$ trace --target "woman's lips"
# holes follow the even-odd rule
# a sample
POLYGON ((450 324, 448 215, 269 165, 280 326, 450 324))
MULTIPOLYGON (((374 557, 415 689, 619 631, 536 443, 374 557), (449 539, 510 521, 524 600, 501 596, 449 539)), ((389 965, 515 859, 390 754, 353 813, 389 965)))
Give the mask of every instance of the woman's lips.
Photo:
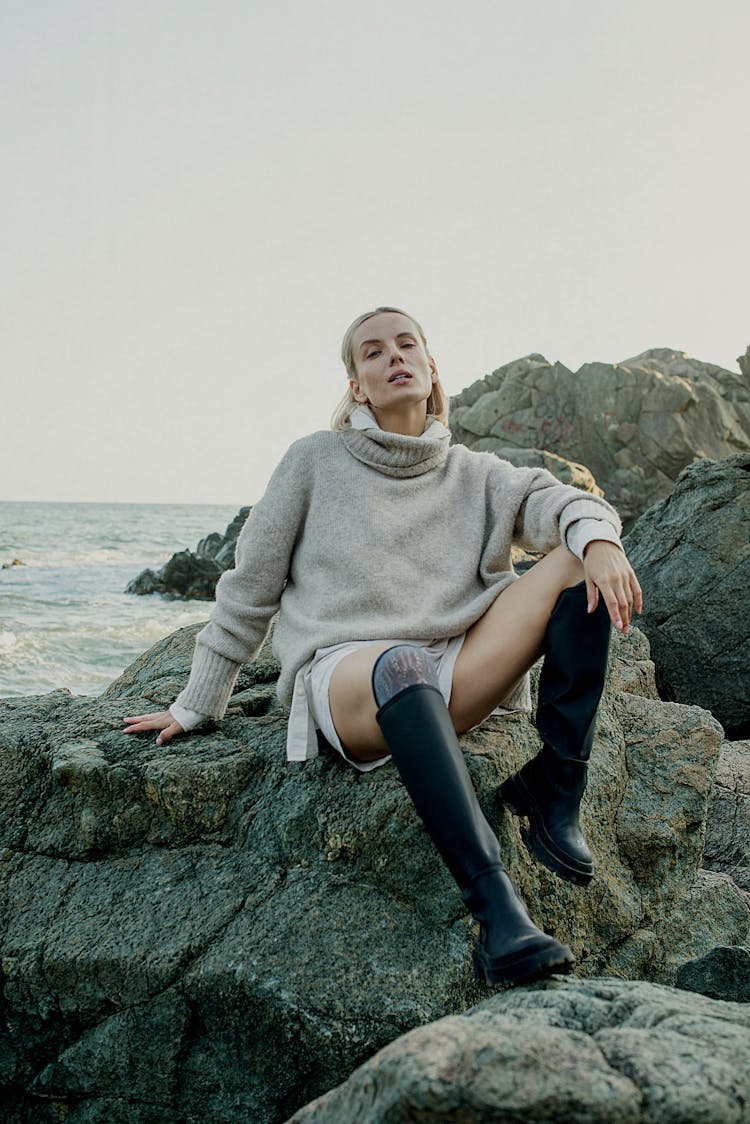
POLYGON ((389 384, 397 381, 403 381, 410 380, 411 376, 409 372, 400 371, 396 372, 389 377, 389 384))

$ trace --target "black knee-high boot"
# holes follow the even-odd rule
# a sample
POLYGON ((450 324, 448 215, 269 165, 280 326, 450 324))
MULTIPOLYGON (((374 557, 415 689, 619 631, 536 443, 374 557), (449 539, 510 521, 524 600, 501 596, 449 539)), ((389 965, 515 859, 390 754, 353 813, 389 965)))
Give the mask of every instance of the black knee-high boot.
POLYGON ((594 869, 593 858, 580 828, 579 810, 587 779, 587 768, 592 746, 597 709, 605 682, 611 621, 601 596, 595 612, 588 614, 585 582, 562 592, 551 615, 545 635, 543 664, 540 676, 536 724, 543 742, 542 751, 500 787, 499 797, 516 815, 528 817, 530 826, 526 842, 531 853, 561 878, 583 885, 590 883, 594 869))
POLYGON ((536 928, 502 864, 498 842, 480 807, 445 703, 438 687, 433 665, 420 649, 404 645, 391 648, 379 657, 373 670, 373 690, 378 707, 377 720, 404 784, 425 827, 461 891, 464 902, 481 928, 473 954, 476 977, 490 984, 521 981, 568 969, 574 960, 569 948, 536 928))

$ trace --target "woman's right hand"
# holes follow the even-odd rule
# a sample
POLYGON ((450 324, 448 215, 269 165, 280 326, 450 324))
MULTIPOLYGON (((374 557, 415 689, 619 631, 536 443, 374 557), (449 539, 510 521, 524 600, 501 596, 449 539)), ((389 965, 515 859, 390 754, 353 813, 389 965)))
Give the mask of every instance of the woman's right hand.
POLYGON ((182 726, 174 719, 169 711, 163 711, 124 718, 125 728, 123 732, 127 734, 155 730, 160 731, 156 739, 156 745, 164 745, 173 738, 185 732, 182 726))

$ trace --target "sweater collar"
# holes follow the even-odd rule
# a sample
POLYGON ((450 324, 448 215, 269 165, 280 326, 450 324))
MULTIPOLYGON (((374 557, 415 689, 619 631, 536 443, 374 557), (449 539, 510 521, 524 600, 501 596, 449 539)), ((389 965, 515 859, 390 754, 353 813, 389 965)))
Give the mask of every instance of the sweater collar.
POLYGON ((349 452, 359 461, 386 475, 403 478, 420 475, 440 465, 447 455, 451 432, 432 415, 428 415, 424 431, 419 437, 406 436, 381 430, 370 410, 365 407, 359 407, 351 414, 350 427, 341 431, 341 436, 349 452))

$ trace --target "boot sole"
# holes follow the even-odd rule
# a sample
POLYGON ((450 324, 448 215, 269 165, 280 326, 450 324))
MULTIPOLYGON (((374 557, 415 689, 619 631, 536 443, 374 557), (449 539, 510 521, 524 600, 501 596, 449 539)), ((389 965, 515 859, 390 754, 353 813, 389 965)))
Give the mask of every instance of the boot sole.
POLYGON ((523 837, 524 843, 530 853, 547 868, 564 880, 583 886, 589 885, 593 879, 594 871, 593 864, 576 863, 555 849, 555 844, 546 831, 540 810, 525 785, 515 777, 511 777, 499 788, 499 798, 513 814, 519 817, 527 817, 530 825, 529 830, 523 837))
POLYGON ((473 952, 473 964, 476 981, 489 986, 511 983, 516 984, 526 983, 553 974, 569 973, 575 961, 572 953, 568 946, 555 942, 545 948, 530 950, 516 958, 509 958, 507 962, 495 961, 485 955, 479 946, 475 945, 473 952))

